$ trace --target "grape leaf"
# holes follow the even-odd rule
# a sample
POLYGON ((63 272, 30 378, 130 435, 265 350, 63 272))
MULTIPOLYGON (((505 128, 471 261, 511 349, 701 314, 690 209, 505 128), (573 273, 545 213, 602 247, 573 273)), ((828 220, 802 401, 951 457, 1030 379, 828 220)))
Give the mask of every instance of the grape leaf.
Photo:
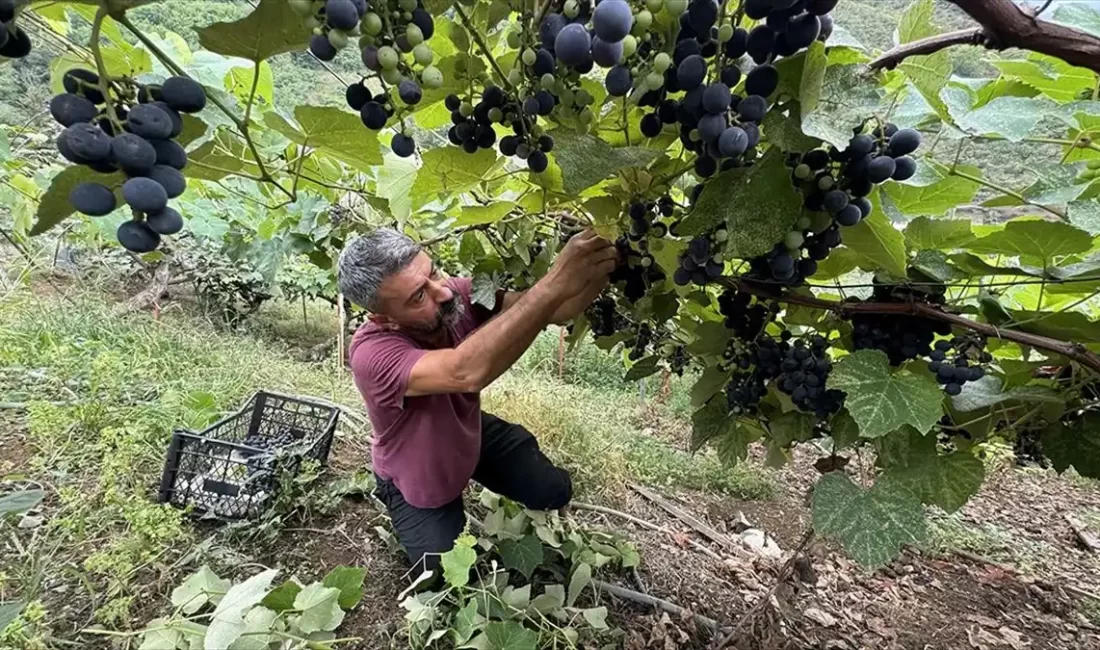
POLYGON ((299 629, 307 635, 317 632, 335 630, 342 622, 346 613, 339 607, 339 600, 341 596, 341 589, 327 587, 320 583, 314 583, 305 587, 298 595, 295 600, 294 606, 300 613, 293 619, 299 629))
MULTIPOLYGON (((942 119, 947 120, 949 116, 945 105, 939 94, 949 80, 953 67, 948 53, 941 50, 928 55, 906 57, 898 67, 909 79, 933 109, 942 119)), ((898 27, 899 42, 903 44, 933 35, 938 32, 932 23, 933 4, 932 0, 920 0, 910 5, 903 14, 898 27)))
POLYGON ((538 634, 524 627, 516 621, 492 621, 485 627, 485 634, 492 650, 535 650, 538 640, 538 634))
MULTIPOLYGON (((899 212, 907 216, 919 216, 924 215, 938 217, 961 205, 965 205, 972 202, 980 188, 978 183, 959 176, 949 174, 941 167, 935 164, 921 163, 921 175, 903 183, 889 182, 883 186, 883 190, 899 212)), ((959 170, 976 177, 981 178, 981 171, 970 166, 960 165, 959 170)))
POLYGON ((569 582, 566 602, 566 606, 572 607, 581 593, 591 582, 592 569, 591 565, 586 562, 582 562, 575 567, 569 582))
POLYGON ((478 272, 474 274, 472 281, 471 299, 473 303, 491 309, 495 306, 496 298, 496 293, 499 286, 498 278, 494 274, 478 272))
POLYGON ((822 142, 818 139, 807 136, 802 132, 801 123, 801 107, 798 101, 793 99, 781 105, 775 107, 768 111, 761 126, 762 130, 768 134, 768 141, 773 145, 787 152, 804 152, 819 147, 822 142))
POLYGON ((691 390, 691 405, 697 407, 703 405, 724 386, 729 379, 730 372, 717 366, 711 366, 706 368, 694 385, 691 390))
POLYGON ((109 174, 100 174, 82 165, 75 165, 66 168, 53 177, 49 188, 40 198, 35 223, 28 234, 35 236, 44 233, 74 213, 76 209, 69 203, 69 195, 76 186, 85 182, 96 182, 106 186, 114 191, 118 205, 124 205, 121 196, 121 187, 126 178, 120 171, 109 174))
POLYGON ((388 201, 390 212, 394 218, 403 221, 408 218, 412 210, 411 190, 417 178, 418 168, 415 162, 406 158, 401 158, 387 151, 384 155, 384 161, 382 165, 377 171, 376 195, 388 201))
POLYGON ((645 167, 661 154, 657 150, 644 147, 613 147, 599 138, 590 135, 580 134, 565 128, 558 128, 548 134, 555 139, 552 156, 561 169, 563 190, 566 194, 576 195, 622 169, 633 167, 645 167))
POLYGON ((1034 403, 1044 402, 1051 403, 1060 403, 1064 401, 1055 390, 1039 386, 1019 386, 1006 391, 1002 389, 1002 383, 1000 379, 988 374, 975 381, 967 382, 959 395, 952 397, 952 407, 958 411, 965 412, 971 412, 1005 403, 1025 402, 1034 403))
POLYGON ((992 60, 988 62, 998 69, 1005 78, 1027 84, 1058 102, 1069 102, 1075 100, 1080 92, 1086 89, 1091 89, 1095 84, 1095 74, 1088 69, 1072 66, 1052 57, 1033 54, 1026 60, 992 60))
POLYGON ((457 539, 453 548, 441 556, 441 564, 446 582, 454 587, 462 587, 469 583, 470 571, 476 561, 476 553, 473 547, 476 541, 471 535, 464 534, 457 539))
POLYGON ((886 469, 886 475, 912 490, 926 504, 939 506, 949 513, 957 511, 978 491, 985 477, 985 470, 982 461, 969 452, 957 451, 947 454, 940 454, 937 450, 937 440, 935 435, 924 435, 908 426, 882 439, 880 461, 886 469))
POLYGON ((814 111, 802 115, 802 129, 805 134, 828 142, 842 149, 846 148, 851 137, 853 127, 860 126, 865 118, 875 113, 881 101, 876 83, 869 83, 869 78, 862 75, 867 68, 860 64, 846 65, 831 65, 826 69, 820 97, 814 111))
POLYGON ((518 540, 506 539, 498 543, 497 549, 500 554, 505 567, 509 569, 518 571, 529 580, 534 570, 543 562, 543 546, 541 540, 536 535, 527 535, 518 540))
POLYGON ((566 595, 564 586, 557 584, 549 584, 544 588, 544 593, 532 599, 528 607, 529 611, 547 615, 557 611, 564 607, 566 595))
POLYGON ((582 614, 586 621, 596 630, 607 630, 609 628, 606 622, 607 610, 603 605, 599 607, 583 609, 582 614))
POLYGON ((903 544, 923 541, 927 533, 920 501, 909 488, 885 477, 881 478, 869 489, 860 488, 842 473, 834 472, 822 476, 814 487, 812 511, 814 529, 821 535, 838 539, 849 554, 861 564, 870 568, 884 565, 895 557, 903 544))
POLYGON ((859 427, 846 408, 833 417, 830 430, 834 445, 833 452, 855 445, 860 440, 859 427))
POLYGON ((258 170, 243 139, 226 129, 218 129, 213 137, 196 149, 188 153, 187 177, 203 180, 217 181, 235 173, 256 174, 258 170))
POLYGON ((975 239, 971 226, 971 221, 962 219, 934 219, 922 216, 915 219, 908 224, 904 232, 906 240, 910 248, 915 250, 930 249, 951 249, 963 246, 975 239))
POLYGON ((298 127, 292 126, 284 117, 273 111, 264 114, 265 124, 300 145, 314 148, 329 154, 364 171, 373 171, 375 166, 383 163, 381 149, 375 132, 364 127, 356 115, 335 107, 328 107, 303 105, 295 108, 294 114, 298 127))
POLYGON ((1053 13, 1053 17, 1056 22, 1062 23, 1100 37, 1100 11, 1084 4, 1071 4, 1067 3, 1056 8, 1053 13))
POLYGON ((904 235, 896 229, 883 213, 876 193, 870 197, 873 205, 873 212, 855 226, 842 229, 843 242, 846 247, 858 255, 860 259, 860 267, 868 271, 883 270, 897 277, 905 277, 906 269, 906 255, 904 235))
POLYGON ((313 33, 285 0, 260 0, 259 6, 246 17, 232 22, 217 22, 197 30, 200 44, 207 50, 226 56, 243 58, 258 62, 277 54, 304 49, 313 33))
POLYGON ((22 513, 32 509, 40 503, 44 497, 44 492, 39 489, 32 489, 28 490, 20 490, 0 497, 0 519, 8 515, 22 513))
POLYGON ((1013 328, 1031 333, 1067 341, 1090 342, 1100 341, 1100 322, 1091 320, 1086 314, 1077 311, 1063 312, 1042 312, 1018 310, 1011 310, 1010 314, 1015 322, 1013 328))
POLYGON ((276 612, 282 612, 294 608, 294 602, 303 587, 294 580, 288 580, 267 594, 261 602, 261 605, 276 612))
POLYGON ((1063 113, 1057 103, 1045 97, 1027 97, 1005 96, 995 98, 980 107, 957 116, 956 123, 962 130, 975 135, 998 135, 1012 142, 1019 142, 1036 131, 1043 117, 1049 115, 1062 117, 1063 113))
POLYGON ((828 59, 825 52, 825 43, 816 41, 806 50, 798 96, 801 103, 800 113, 803 118, 816 109, 821 94, 825 73, 828 66, 828 59))
POLYGON ((178 608, 186 615, 190 616, 198 611, 209 602, 217 603, 228 590, 232 584, 229 580, 219 578, 208 566, 203 566, 172 591, 171 596, 172 607, 178 608))
POLYGON ((479 225, 495 223, 515 209, 515 203, 504 201, 482 205, 464 206, 454 223, 456 227, 460 226, 479 225))
POLYGON ((1041 438, 1044 453, 1051 461, 1055 469, 1060 473, 1064 472, 1071 466, 1081 475, 1089 478, 1100 479, 1100 413, 1086 412, 1073 423, 1068 425, 1063 422, 1055 422, 1042 431, 1041 438))
MULTIPOLYGON (((168 626, 170 619, 162 618, 156 618, 149 621, 141 635, 142 642, 137 650, 162 650, 169 649, 174 650, 182 642, 186 641, 180 631, 168 626)), ((0 605, 0 632, 11 622, 5 620, 3 613, 4 605, 0 605)))
POLYGON ((1003 229, 973 241, 965 248, 977 253, 1007 255, 1041 259, 1044 265, 1049 265, 1055 258, 1071 254, 1087 252, 1091 247, 1092 240, 1088 233, 1068 224, 1057 222, 1034 219, 1016 219, 1007 223, 1003 229))
POLYGON ((2 631, 15 620, 19 617, 26 603, 17 601, 18 602, 0 603, 0 631, 2 631))
POLYGON ((680 225, 680 233, 701 234, 721 224, 725 224, 728 234, 725 253, 728 257, 749 258, 766 252, 789 231, 798 217, 802 199, 790 181, 789 172, 785 167, 784 154, 777 148, 771 148, 752 167, 730 169, 710 179, 690 212, 680 225))
POLYGON ((880 438, 908 423, 921 432, 928 431, 943 414, 942 404, 943 392, 929 375, 915 375, 903 370, 891 371, 887 356, 879 350, 860 350, 838 361, 827 380, 827 388, 842 390, 847 394, 845 405, 859 426, 863 438, 880 438))
POLYGON ((623 382, 631 382, 639 380, 654 374, 660 370, 661 366, 659 365, 660 357, 655 355, 651 355, 640 360, 632 365, 623 378, 623 382))
POLYGON ((452 629, 454 634, 456 645, 460 646, 468 641, 484 622, 485 619, 478 613, 478 603, 477 599, 470 599, 467 603, 455 616, 455 621, 452 629))
POLYGON ((1067 207, 1067 217, 1071 224, 1085 231, 1094 236, 1100 235, 1100 201, 1094 200, 1077 200, 1069 203, 1067 207))
POLYGON ((814 416, 796 411, 792 411, 781 415, 769 421, 769 428, 771 435, 771 440, 778 445, 785 447, 795 442, 802 442, 812 438, 814 426, 817 420, 814 416))
POLYGON ((466 191, 478 185, 483 177, 499 162, 494 149, 480 149, 474 154, 468 154, 460 148, 447 146, 430 149, 423 153, 421 167, 409 192, 414 207, 418 207, 436 198, 439 193, 458 193, 466 191))
POLYGON ((723 354, 732 335, 732 330, 728 329, 722 321, 705 321, 696 326, 693 333, 695 338, 687 347, 687 351, 695 357, 723 354))
POLYGON ((364 569, 356 567, 338 566, 331 570, 322 581, 323 586, 338 589, 340 593, 339 598, 339 606, 344 609, 352 609, 359 603, 362 598, 363 585, 366 574, 364 569))
POLYGON ((213 618, 207 631, 204 642, 204 650, 220 650, 229 647, 245 630, 244 616, 247 611, 261 602, 268 592, 271 583, 277 573, 274 568, 253 576, 241 583, 233 585, 219 603, 213 614, 213 618))

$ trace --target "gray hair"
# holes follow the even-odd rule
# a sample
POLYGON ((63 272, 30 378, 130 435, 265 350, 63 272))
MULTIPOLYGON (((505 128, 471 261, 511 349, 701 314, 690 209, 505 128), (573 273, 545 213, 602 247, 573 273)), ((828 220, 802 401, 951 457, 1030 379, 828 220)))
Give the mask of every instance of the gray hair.
POLYGON ((354 303, 375 312, 379 306, 377 292, 385 278, 405 268, 422 250, 421 246, 406 235, 390 228, 379 228, 370 233, 357 237, 347 244, 341 253, 338 263, 337 281, 339 290, 354 303))

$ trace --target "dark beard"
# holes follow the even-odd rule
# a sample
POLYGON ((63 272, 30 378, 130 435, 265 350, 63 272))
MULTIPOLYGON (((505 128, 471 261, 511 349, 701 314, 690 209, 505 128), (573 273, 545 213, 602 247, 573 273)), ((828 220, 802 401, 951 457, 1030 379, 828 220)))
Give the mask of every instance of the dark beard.
POLYGON ((445 327, 450 327, 455 325, 464 313, 465 309, 464 304, 457 295, 449 301, 441 304, 436 317, 431 325, 414 325, 406 326, 407 329, 420 334, 428 335, 432 335, 437 333, 445 327))

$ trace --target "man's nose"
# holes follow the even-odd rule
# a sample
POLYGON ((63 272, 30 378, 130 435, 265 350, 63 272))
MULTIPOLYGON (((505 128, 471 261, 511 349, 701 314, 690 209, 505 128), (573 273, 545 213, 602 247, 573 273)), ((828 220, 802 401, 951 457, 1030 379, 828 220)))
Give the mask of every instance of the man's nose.
POLYGON ((437 302, 444 303, 450 301, 454 296, 454 292, 447 286, 443 284, 437 284, 435 293, 437 302))

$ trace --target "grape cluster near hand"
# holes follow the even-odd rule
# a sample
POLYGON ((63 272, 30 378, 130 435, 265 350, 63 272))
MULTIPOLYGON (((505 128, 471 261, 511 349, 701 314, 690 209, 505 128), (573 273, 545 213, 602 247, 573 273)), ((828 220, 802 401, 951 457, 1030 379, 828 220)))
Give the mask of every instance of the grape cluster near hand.
POLYGON ((724 261, 723 245, 728 237, 728 231, 720 228, 707 235, 698 236, 689 241, 686 252, 680 257, 680 264, 673 275, 674 283, 680 286, 685 286, 691 283, 701 286, 722 276, 725 268, 724 261))
POLYGON ((32 43, 27 33, 17 23, 17 14, 15 0, 0 0, 0 58, 16 59, 25 57, 32 51, 32 43))
MULTIPOLYGON (((206 102, 205 90, 196 82, 186 77, 170 77, 162 85, 140 85, 129 79, 116 79, 106 85, 94 71, 75 68, 64 73, 62 81, 66 92, 56 96, 50 102, 50 113, 65 129, 57 139, 58 150, 69 161, 103 174, 121 172, 127 177, 121 188, 122 198, 133 212, 133 219, 121 224, 117 232, 118 242, 129 251, 143 253, 157 249, 163 235, 175 234, 183 228, 183 218, 167 201, 184 193, 186 182, 181 170, 187 165, 186 151, 175 140, 183 130, 182 114, 202 111, 206 102)), ((98 182, 90 181, 77 184, 69 194, 69 201, 77 211, 90 216, 103 216, 115 210, 118 204, 114 189, 98 182)))
MULTIPOLYGON (((412 107, 420 103, 424 89, 440 88, 444 81, 443 73, 433 64, 434 54, 428 42, 435 33, 434 19, 418 0, 287 0, 292 8, 314 32, 309 45, 310 52, 321 61, 330 61, 355 38, 362 63, 372 73, 391 88, 387 91, 372 93, 365 78, 346 87, 347 104, 359 113, 364 126, 373 130, 381 130, 398 111, 394 103, 399 100, 403 106, 412 107)), ((397 156, 408 157, 415 152, 415 141, 405 133, 403 128, 391 140, 391 149, 397 156)))

